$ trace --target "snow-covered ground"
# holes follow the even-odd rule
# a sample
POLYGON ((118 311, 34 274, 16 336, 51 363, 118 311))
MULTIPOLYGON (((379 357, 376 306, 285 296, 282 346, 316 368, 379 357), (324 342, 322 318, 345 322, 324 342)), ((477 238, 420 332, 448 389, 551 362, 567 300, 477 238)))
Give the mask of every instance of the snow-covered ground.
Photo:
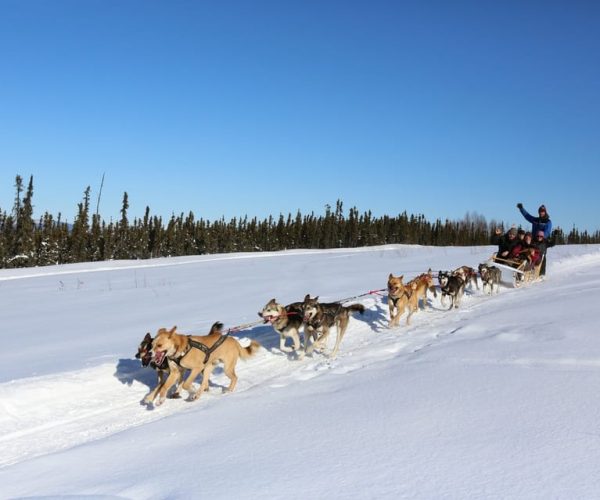
POLYGON ((431 268, 435 271, 482 263, 493 252, 493 247, 441 248, 396 245, 363 249, 202 256, 134 262, 114 262, 0 271, 0 300, 2 311, 0 394, 0 498, 268 498, 512 498, 598 499, 600 486, 600 340, 596 310, 600 302, 600 246, 561 246, 550 249, 547 280, 519 289, 501 288, 499 295, 487 296, 480 290, 468 291, 459 310, 444 310, 437 299, 430 299, 431 307, 412 316, 412 325, 389 330, 386 297, 372 293, 356 298, 368 308, 364 316, 354 315, 336 360, 317 355, 296 361, 278 351, 279 338, 268 325, 259 325, 236 334, 242 343, 254 338, 264 346, 255 357, 239 363, 237 392, 225 395, 220 390, 228 381, 219 369, 214 374, 210 392, 197 401, 171 400, 153 410, 139 404, 156 380, 156 374, 133 357, 144 334, 175 325, 183 333, 204 334, 217 319, 229 327, 256 321, 258 311, 273 297, 284 303, 301 300, 307 292, 329 302, 384 288, 389 272, 410 278, 431 268))

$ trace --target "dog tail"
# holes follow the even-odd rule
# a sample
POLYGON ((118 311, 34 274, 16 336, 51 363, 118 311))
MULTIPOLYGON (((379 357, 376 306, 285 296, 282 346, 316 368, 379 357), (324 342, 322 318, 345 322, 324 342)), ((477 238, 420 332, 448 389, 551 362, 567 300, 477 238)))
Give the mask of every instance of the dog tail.
POLYGON ((212 325, 210 330, 209 335, 211 334, 218 333, 222 333, 223 324, 221 322, 217 321, 212 325))
POLYGON ((357 303, 346 306, 346 308, 351 311, 357 311, 361 314, 363 314, 365 310, 365 309, 364 305, 357 303))
POLYGON ((240 356, 242 359, 246 359, 254 355, 261 347, 261 346, 257 341, 253 340, 252 340, 249 346, 245 347, 243 347, 238 343, 239 348, 240 352, 240 356))

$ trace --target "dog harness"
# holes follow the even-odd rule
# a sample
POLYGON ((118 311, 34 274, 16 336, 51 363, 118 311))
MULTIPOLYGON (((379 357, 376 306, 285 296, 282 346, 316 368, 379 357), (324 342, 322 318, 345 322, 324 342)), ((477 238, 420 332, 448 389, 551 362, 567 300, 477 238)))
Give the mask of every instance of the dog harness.
POLYGON ((181 359, 187 355, 192 348, 195 348, 205 353, 204 365, 208 362, 211 354, 225 341, 228 335, 221 335, 217 341, 210 347, 200 342, 191 339, 191 336, 188 335, 188 348, 185 353, 175 360, 179 366, 181 359))
POLYGON ((396 306, 397 308, 397 302, 401 299, 403 295, 407 295, 405 296, 410 297, 409 293, 407 291, 403 291, 398 297, 392 297, 388 295, 388 300, 391 300, 395 308, 396 306))
POLYGON ((335 317, 339 312, 342 308, 342 304, 339 304, 337 309, 334 311, 325 310, 317 320, 317 316, 312 320, 308 320, 307 324, 316 330, 321 327, 326 317, 330 317, 333 324, 335 321, 335 317))

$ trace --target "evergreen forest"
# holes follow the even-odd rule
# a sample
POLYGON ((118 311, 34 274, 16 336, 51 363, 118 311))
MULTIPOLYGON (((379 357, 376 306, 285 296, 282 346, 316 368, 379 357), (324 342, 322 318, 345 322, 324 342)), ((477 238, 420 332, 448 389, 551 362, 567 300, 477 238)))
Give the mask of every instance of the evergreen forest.
MULTIPOLYGON (((492 232, 503 223, 496 221, 486 222, 486 218, 476 213, 466 214, 462 220, 427 220, 422 214, 410 214, 405 211, 396 215, 375 217, 370 211, 360 212, 355 206, 345 211, 342 200, 338 200, 334 207, 326 205, 322 214, 281 214, 263 219, 244 217, 211 221, 197 217, 192 213, 173 215, 167 220, 153 214, 147 206, 143 217, 130 220, 128 214, 129 205, 127 191, 123 196, 119 220, 107 222, 90 209, 90 187, 85 188, 73 222, 62 221, 60 213, 56 216, 47 212, 37 219, 33 218, 33 176, 26 185, 18 174, 15 181, 16 194, 12 206, 3 210, 0 205, 0 268, 11 268, 118 259, 140 259, 235 252, 258 252, 291 249, 313 249, 346 248, 391 244, 413 244, 439 246, 468 246, 489 244, 492 232)), ((589 234, 573 228, 568 234, 558 231, 557 243, 600 243, 600 232, 589 234)))

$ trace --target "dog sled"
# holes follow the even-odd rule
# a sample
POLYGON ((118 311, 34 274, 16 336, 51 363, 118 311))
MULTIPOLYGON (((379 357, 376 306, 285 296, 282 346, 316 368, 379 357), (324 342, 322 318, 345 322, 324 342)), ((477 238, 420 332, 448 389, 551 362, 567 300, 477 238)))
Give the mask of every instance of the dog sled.
POLYGON ((489 260, 488 263, 497 267, 502 271, 502 284, 506 286, 517 288, 524 284, 528 284, 533 282, 539 280, 542 263, 545 256, 545 254, 537 265, 533 266, 526 260, 506 259, 499 257, 494 253, 489 260))

